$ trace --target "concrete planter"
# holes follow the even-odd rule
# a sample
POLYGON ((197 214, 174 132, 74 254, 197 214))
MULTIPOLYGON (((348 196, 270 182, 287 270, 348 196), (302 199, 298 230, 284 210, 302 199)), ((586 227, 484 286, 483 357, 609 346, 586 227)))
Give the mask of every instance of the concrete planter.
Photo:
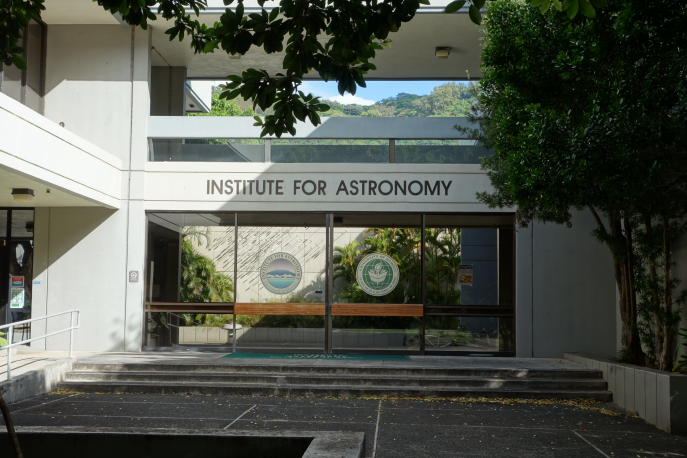
POLYGON ((573 353, 567 353, 563 356, 569 360, 601 371, 616 404, 632 412, 636 412, 640 417, 666 431, 675 434, 687 434, 687 376, 627 364, 623 364, 573 353))

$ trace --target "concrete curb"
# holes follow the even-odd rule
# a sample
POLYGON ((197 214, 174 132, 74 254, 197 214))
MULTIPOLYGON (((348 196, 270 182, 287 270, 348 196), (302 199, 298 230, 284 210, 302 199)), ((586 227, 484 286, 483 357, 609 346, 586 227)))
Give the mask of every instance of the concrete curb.
POLYGON ((687 376, 683 375, 626 364, 618 363, 608 360, 575 353, 565 353, 563 358, 588 367, 600 370, 608 384, 608 390, 613 393, 613 401, 618 405, 632 412, 636 412, 643 419, 670 433, 677 434, 687 434, 687 376))
MULTIPOLYGON (((208 430, 200 431, 196 430, 159 428, 120 428, 98 427, 77 427, 73 426, 61 427, 42 426, 24 427, 18 426, 16 430, 20 440, 24 440, 26 449, 34 454, 30 456, 46 456, 55 449, 55 443, 60 443, 67 451, 69 446, 79 446, 74 456, 85 456, 82 451, 97 449, 108 435, 118 440, 140 444, 183 438, 217 438, 270 439, 278 438, 313 439, 302 458, 363 458, 365 454, 365 434, 361 432, 327 431, 306 431, 292 430, 278 431, 208 430)), ((9 446, 8 434, 0 432, 0 445, 9 446)), ((104 456, 114 456, 110 450, 100 450, 104 456)), ((208 447, 216 452, 217 447, 208 447)), ((185 456, 182 443, 181 453, 185 456)), ((242 457, 246 454, 237 453, 242 457)))
POLYGON ((35 397, 40 395, 49 393, 57 389, 59 383, 63 381, 66 373, 72 370, 72 365, 76 358, 72 357, 59 360, 43 367, 17 376, 12 378, 8 381, 4 381, 0 383, 0 390, 6 403, 12 403, 35 397))

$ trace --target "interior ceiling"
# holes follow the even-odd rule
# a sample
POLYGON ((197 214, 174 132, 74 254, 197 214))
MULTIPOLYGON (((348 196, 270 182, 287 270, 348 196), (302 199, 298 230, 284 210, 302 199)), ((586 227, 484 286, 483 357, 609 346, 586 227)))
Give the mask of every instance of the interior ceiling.
MULTIPOLYGON (((378 52, 373 62, 378 69, 366 75, 369 80, 412 79, 462 80, 468 77, 477 79, 482 76, 480 69, 481 60, 480 31, 470 20, 467 14, 445 14, 426 13, 416 15, 413 20, 402 25, 398 32, 390 34, 391 47, 378 52), (435 47, 451 47, 449 59, 437 59, 434 54, 435 47)), ((152 63, 156 66, 185 66, 188 70, 188 78, 222 79, 229 75, 240 74, 249 67, 267 70, 271 75, 283 71, 282 64, 285 53, 266 54, 259 48, 253 47, 239 59, 232 59, 220 49, 211 54, 194 54, 187 41, 179 42, 176 38, 172 43, 164 32, 168 27, 158 21, 153 23, 153 44, 152 63)), ((219 19, 219 14, 205 14, 200 17, 209 26, 219 19)))
POLYGON ((119 23, 114 16, 97 3, 91 0, 45 0, 44 5, 47 9, 41 13, 41 19, 47 24, 104 24, 117 25, 119 23))
POLYGON ((95 206, 97 204, 85 199, 60 190, 36 180, 31 179, 6 169, 0 167, 0 207, 56 207, 79 206, 95 206), (13 188, 28 188, 34 191, 35 196, 30 202, 16 202, 12 197, 11 192, 13 188), (50 194, 46 191, 50 188, 50 194))

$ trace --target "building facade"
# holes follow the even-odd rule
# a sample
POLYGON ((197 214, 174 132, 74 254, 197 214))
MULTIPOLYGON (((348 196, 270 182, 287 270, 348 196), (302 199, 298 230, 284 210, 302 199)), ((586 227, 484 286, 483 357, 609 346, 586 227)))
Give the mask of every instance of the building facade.
MULTIPOLYGON (((193 81, 221 79, 251 66, 277 70, 283 56, 267 57, 255 49, 236 61, 221 53, 195 56, 185 43, 167 41, 162 22, 144 30, 124 25, 91 1, 48 0, 42 22, 31 23, 26 36, 28 70, 22 73, 11 67, 4 70, 0 98, 0 271, 0 318, 6 322, 39 317, 74 309, 80 311, 80 328, 73 339, 76 351, 135 351, 192 349, 253 351, 386 352, 417 354, 487 354, 527 357, 562 357, 563 352, 580 351, 608 356, 617 353, 619 334, 615 285, 610 254, 589 235, 595 224, 586 212, 575 214, 572 228, 536 223, 526 228, 515 227, 512 209, 490 210, 475 195, 491 188, 478 159, 489 153, 453 127, 468 124, 462 118, 324 118, 320 127, 300 124, 295 138, 261 138, 252 118, 188 117, 187 112, 207 111, 210 102, 193 81), (203 259, 212 262, 217 286, 208 304, 187 278, 203 259), (236 329, 231 314, 239 317, 236 329)), ((378 58, 378 79, 460 79, 467 72, 479 78, 479 34, 466 17, 442 15, 438 6, 427 7, 394 38, 394 46, 378 58), (439 60, 433 55, 436 46, 451 46, 450 59, 439 60)), ((65 326, 67 318, 54 318, 15 332, 15 341, 29 334, 36 336, 65 326)), ((38 349, 61 350, 68 347, 68 336, 58 335, 32 344, 38 349)), ((222 2, 212 2, 201 20, 211 23, 218 19, 222 2)))

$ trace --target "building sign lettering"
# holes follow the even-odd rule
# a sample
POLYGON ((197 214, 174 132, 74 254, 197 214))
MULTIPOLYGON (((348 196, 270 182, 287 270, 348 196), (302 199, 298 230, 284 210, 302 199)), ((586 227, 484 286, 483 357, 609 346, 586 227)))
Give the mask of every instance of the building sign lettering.
POLYGON ((283 195, 288 192, 295 196, 327 195, 331 193, 337 196, 361 195, 376 196, 402 195, 419 196, 447 196, 453 181, 435 180, 367 180, 340 180, 335 191, 326 180, 292 180, 291 185, 285 185, 286 180, 206 180, 206 191, 208 195, 283 195))

